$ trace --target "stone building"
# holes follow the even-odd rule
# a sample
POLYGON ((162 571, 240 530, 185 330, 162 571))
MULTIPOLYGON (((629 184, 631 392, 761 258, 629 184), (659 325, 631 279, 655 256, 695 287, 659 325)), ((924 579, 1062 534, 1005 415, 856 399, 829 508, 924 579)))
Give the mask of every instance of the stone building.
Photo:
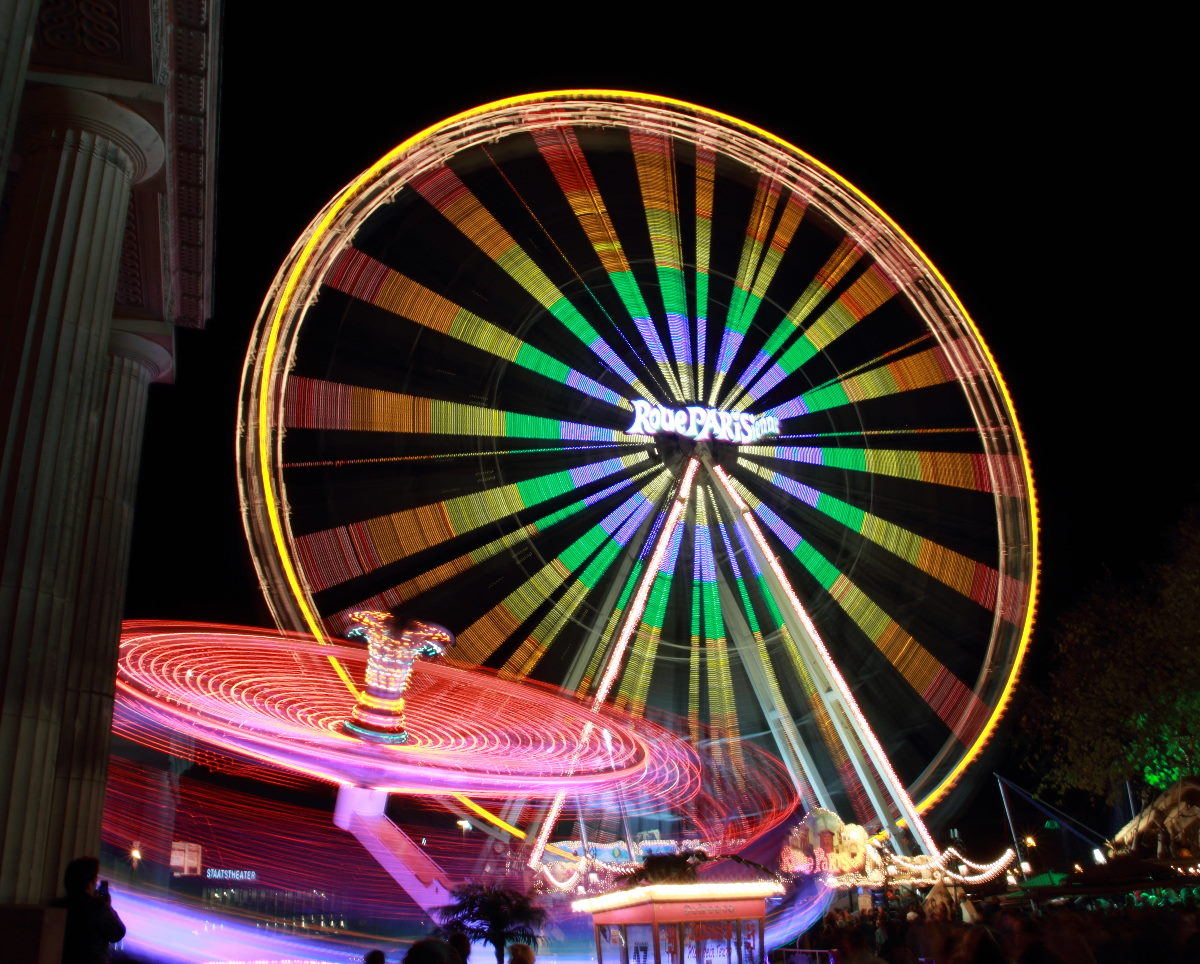
POLYGON ((0 906, 38 905, 58 891, 63 867, 75 855, 98 852, 117 641, 125 591, 132 517, 148 385, 172 378, 176 326, 203 327, 211 311, 220 4, 211 0, 11 0, 0 5, 0 175, 4 183, 0 216, 0 416, 4 423, 0 471, 0 823, 0 906))

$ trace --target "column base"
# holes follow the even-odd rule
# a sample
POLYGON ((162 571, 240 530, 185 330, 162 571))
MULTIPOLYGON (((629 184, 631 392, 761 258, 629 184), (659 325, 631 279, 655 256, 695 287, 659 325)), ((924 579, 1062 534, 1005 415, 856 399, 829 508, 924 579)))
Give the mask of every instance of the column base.
POLYGON ((62 958, 66 913, 66 909, 29 905, 10 905, 0 905, 0 934, 4 934, 5 956, 9 960, 27 962, 31 964, 59 964, 62 958))

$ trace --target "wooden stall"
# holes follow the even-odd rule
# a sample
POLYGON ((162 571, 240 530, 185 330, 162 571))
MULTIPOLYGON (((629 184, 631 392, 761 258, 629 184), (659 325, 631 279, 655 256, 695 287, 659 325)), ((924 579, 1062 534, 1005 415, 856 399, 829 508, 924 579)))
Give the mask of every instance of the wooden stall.
POLYGON ((572 909, 592 914, 597 964, 761 964, 765 959, 765 926, 766 898, 783 892, 776 882, 657 884, 613 892, 573 902, 572 909))

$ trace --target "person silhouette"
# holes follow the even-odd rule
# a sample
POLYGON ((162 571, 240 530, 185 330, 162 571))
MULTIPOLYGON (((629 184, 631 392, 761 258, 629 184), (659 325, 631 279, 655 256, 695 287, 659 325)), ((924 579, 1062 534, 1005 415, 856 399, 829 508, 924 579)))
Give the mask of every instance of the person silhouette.
POLYGON ((106 882, 99 882, 99 860, 95 857, 81 857, 73 860, 66 867, 63 880, 66 897, 54 901, 51 905, 67 909, 67 916, 64 933, 62 964, 104 964, 110 960, 110 945, 121 940, 126 935, 126 927, 112 907, 106 882))

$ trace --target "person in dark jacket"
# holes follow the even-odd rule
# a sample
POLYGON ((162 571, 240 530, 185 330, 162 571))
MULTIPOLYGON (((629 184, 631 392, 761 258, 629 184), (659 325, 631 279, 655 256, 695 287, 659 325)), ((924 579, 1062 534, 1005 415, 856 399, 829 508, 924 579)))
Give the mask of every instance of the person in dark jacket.
POLYGON ((64 873, 66 896, 55 901, 53 905, 67 909, 62 960, 63 964, 106 964, 109 960, 110 945, 122 939, 126 933, 126 927, 113 909, 107 887, 98 887, 99 861, 96 857, 80 857, 70 862, 64 873))

